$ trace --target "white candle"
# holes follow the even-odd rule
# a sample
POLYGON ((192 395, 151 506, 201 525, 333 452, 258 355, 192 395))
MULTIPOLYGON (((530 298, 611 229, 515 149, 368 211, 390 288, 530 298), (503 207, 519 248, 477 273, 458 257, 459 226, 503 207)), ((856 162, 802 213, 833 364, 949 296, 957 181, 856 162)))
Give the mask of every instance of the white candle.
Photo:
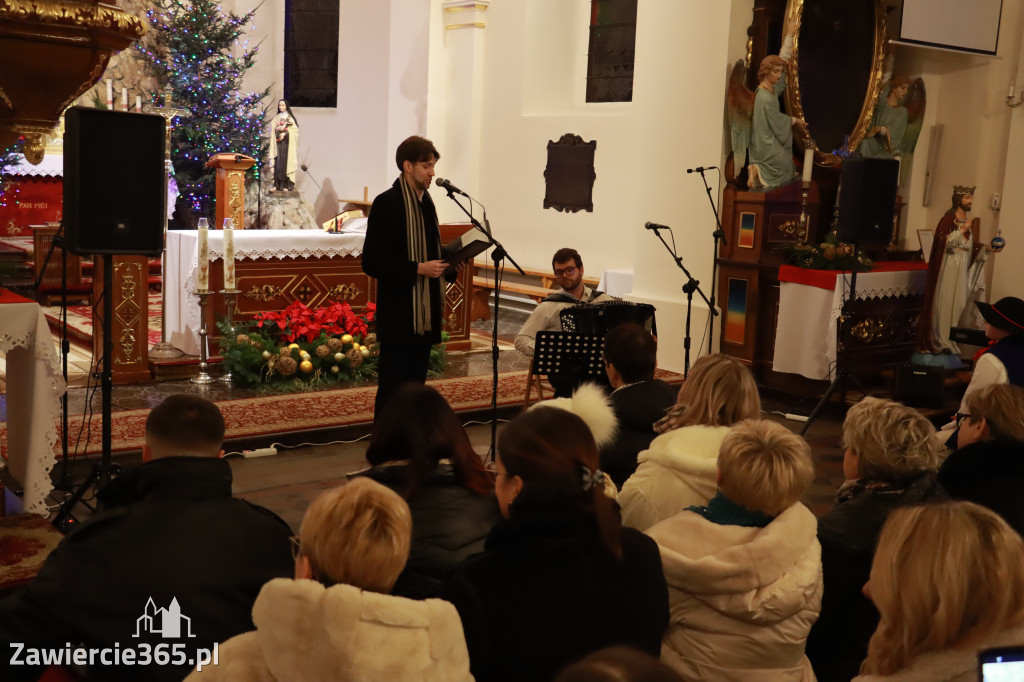
POLYGON ((224 270, 224 290, 235 290, 235 267, 234 244, 234 235, 233 222, 231 218, 224 219, 224 227, 223 231, 224 239, 224 252, 223 256, 224 270))
POLYGON ((1012 98, 1014 94, 1014 82, 1011 82, 1009 89, 1009 91, 1008 98, 1012 98))
POLYGON ((113 99, 112 80, 107 78, 106 85, 106 103, 108 109, 113 109, 113 99))
POLYGON ((136 105, 135 103, 136 112, 142 112, 142 100, 141 95, 137 95, 136 98, 136 105))
POLYGON ((814 147, 810 145, 806 145, 804 152, 804 163, 802 171, 802 183, 810 183, 812 175, 814 154, 814 147))
POLYGON ((207 219, 203 218, 199 220, 198 233, 198 266, 197 289, 201 291, 205 291, 209 289, 209 256, 208 233, 208 226, 207 219))
POLYGON ((123 87, 122 90, 121 107, 122 111, 128 111, 128 92, 126 87, 123 87))

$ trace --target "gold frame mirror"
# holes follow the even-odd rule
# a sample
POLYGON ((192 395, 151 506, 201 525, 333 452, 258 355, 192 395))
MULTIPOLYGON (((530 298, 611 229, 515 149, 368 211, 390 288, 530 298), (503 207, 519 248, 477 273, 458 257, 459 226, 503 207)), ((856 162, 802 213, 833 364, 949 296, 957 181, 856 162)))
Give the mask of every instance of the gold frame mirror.
MULTIPOLYGON (((786 106, 790 114, 806 122, 809 136, 816 141, 815 163, 822 166, 834 166, 841 160, 831 152, 843 145, 842 135, 849 134, 849 150, 856 150, 869 128, 881 87, 886 50, 885 0, 873 0, 873 17, 855 17, 854 13, 871 11, 871 6, 864 2, 859 8, 856 0, 788 0, 785 11, 790 24, 798 27, 793 37, 793 52, 787 68, 786 106), (872 46, 868 54, 866 41, 852 54, 841 54, 855 32, 842 25, 845 21, 860 26, 860 33, 866 35, 873 23, 872 46), (846 42, 834 40, 823 31, 805 36, 805 83, 800 80, 801 39, 803 32, 822 27, 825 21, 829 22, 827 28, 836 35, 846 37, 846 42), (852 129, 838 133, 822 123, 821 116, 834 116, 832 126, 848 126, 841 121, 854 121, 852 129), (844 77, 852 93, 837 91, 844 77), (818 117, 818 123, 806 117, 804 102, 806 97, 812 118, 818 117), (830 107, 835 110, 824 114, 830 107)), ((798 139, 802 149, 804 142, 798 139)))

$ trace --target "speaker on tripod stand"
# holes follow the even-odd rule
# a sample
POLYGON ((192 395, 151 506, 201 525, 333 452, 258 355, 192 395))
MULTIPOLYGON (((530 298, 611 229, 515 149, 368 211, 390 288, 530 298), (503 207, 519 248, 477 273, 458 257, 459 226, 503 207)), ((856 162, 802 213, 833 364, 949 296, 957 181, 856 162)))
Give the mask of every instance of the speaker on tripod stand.
POLYGON ((81 485, 61 506, 53 525, 66 528, 72 523, 71 510, 91 487, 102 488, 111 478, 111 433, 113 345, 112 338, 113 303, 112 299, 113 255, 118 254, 157 256, 163 250, 163 219, 166 209, 165 171, 165 121, 163 116, 75 106, 65 112, 63 209, 66 248, 78 254, 103 255, 102 331, 103 337, 103 366, 101 374, 102 413, 102 448, 100 461, 81 485))
MULTIPOLYGON (((898 186, 899 161, 893 159, 878 159, 858 157, 843 160, 839 189, 837 196, 837 235, 840 241, 850 243, 856 255, 857 246, 889 244, 891 238, 898 186)), ((813 422, 820 414, 837 388, 845 382, 851 383, 866 395, 870 394, 837 354, 836 365, 836 376, 810 414, 800 434, 805 434, 813 422)), ((842 320, 850 304, 856 300, 857 270, 852 270, 850 292, 843 305, 843 312, 836 329, 841 336, 843 330, 842 320)))

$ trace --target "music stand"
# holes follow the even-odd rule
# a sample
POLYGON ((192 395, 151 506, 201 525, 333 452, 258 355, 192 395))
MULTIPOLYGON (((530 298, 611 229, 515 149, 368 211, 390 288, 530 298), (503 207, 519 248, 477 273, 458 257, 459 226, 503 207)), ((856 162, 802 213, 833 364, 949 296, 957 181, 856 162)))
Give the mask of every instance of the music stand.
POLYGON ((576 383, 585 378, 593 378, 599 383, 605 380, 605 368, 603 356, 604 336, 600 334, 587 334, 572 332, 541 331, 536 335, 533 363, 531 370, 532 374, 560 377, 564 377, 576 383))

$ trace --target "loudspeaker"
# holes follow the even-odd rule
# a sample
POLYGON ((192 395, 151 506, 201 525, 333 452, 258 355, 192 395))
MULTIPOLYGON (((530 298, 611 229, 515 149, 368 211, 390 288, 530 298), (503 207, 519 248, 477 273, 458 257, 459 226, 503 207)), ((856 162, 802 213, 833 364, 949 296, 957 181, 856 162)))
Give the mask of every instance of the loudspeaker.
POLYGON ((163 229, 166 199, 165 188, 165 119, 159 115, 124 112, 75 106, 65 112, 63 203, 65 238, 68 250, 81 254, 110 254, 159 255, 163 248, 163 229))
POLYGON ((893 394, 894 399, 908 406, 916 407, 942 408, 944 403, 944 369, 939 366, 920 366, 905 362, 896 366, 893 394))
POLYGON ((899 162, 893 159, 851 158, 843 161, 840 181, 838 223, 838 236, 840 241, 857 244, 887 244, 891 241, 898 183, 899 162))

